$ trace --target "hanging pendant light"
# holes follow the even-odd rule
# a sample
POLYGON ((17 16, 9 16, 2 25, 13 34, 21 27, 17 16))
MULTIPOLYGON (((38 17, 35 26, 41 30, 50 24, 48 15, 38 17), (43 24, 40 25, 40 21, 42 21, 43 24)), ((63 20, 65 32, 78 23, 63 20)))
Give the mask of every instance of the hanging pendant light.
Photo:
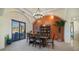
POLYGON ((34 18, 37 19, 42 17, 44 15, 40 12, 42 11, 38 8, 34 14, 33 15, 34 18))

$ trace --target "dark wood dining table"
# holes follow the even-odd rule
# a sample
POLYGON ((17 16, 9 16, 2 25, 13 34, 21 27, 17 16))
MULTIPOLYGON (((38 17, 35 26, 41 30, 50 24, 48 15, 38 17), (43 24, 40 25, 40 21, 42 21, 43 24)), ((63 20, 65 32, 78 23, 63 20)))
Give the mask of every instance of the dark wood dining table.
POLYGON ((40 36, 41 41, 42 39, 43 47, 47 47, 49 42, 50 43, 52 44, 52 48, 54 48, 54 44, 53 40, 50 42, 47 41, 50 40, 48 37, 44 36, 40 36))
POLYGON ((49 37, 43 36, 42 36, 38 33, 31 33, 29 34, 33 36, 30 37, 40 39, 42 42, 43 47, 46 47, 47 46, 47 42, 46 42, 48 38, 49 37), (35 36, 39 35, 38 36, 38 37, 35 36))
POLYGON ((49 37, 43 36, 38 37, 42 40, 43 47, 46 47, 47 46, 47 42, 48 38, 49 37))
POLYGON ((45 47, 47 46, 47 42, 48 38, 47 36, 43 36, 39 34, 39 36, 38 33, 31 33, 29 34, 33 36, 30 37, 40 39, 42 42, 42 46, 45 47), (37 38, 36 35, 38 35, 38 36, 37 38))

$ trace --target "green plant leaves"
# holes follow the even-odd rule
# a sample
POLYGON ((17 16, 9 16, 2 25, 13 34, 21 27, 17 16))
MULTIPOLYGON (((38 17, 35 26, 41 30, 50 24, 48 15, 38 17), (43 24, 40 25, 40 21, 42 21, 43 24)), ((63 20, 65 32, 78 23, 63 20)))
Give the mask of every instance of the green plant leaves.
POLYGON ((10 40, 10 39, 9 35, 6 35, 5 38, 6 40, 10 40))
POLYGON ((62 21, 57 21, 56 23, 56 27, 57 26, 61 27, 65 25, 65 21, 61 20, 62 21))

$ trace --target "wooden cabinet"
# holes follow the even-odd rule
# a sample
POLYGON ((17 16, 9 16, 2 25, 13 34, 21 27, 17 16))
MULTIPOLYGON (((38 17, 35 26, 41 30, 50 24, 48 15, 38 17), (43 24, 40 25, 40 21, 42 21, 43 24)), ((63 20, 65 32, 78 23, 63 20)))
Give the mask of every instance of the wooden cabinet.
POLYGON ((41 36, 48 37, 50 38, 51 32, 50 26, 46 25, 47 26, 40 26, 40 32, 41 36))

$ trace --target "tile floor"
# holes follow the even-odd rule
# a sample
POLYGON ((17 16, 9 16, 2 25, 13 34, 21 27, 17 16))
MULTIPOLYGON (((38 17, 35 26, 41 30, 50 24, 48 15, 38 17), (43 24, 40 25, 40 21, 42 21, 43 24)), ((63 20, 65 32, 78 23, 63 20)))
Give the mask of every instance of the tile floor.
POLYGON ((74 50, 70 45, 63 42, 60 42, 54 41, 55 46, 54 49, 50 48, 44 48, 34 47, 30 45, 29 47, 28 43, 26 39, 22 40, 21 40, 14 42, 10 45, 6 46, 7 47, 1 50, 2 51, 73 51, 74 50))

